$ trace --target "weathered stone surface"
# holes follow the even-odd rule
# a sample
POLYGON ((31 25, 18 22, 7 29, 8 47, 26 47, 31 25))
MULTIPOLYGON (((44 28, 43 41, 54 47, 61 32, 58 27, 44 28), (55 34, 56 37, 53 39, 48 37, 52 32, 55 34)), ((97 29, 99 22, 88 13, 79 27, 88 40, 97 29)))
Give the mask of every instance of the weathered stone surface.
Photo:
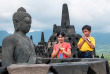
POLYGON ((63 62, 80 62, 82 60, 79 58, 66 58, 68 59, 64 59, 63 62))
POLYGON ((92 61, 90 62, 95 61, 103 61, 101 60, 105 61, 105 59, 97 58, 80 58, 82 62, 83 61, 92 61))
POLYGON ((88 74, 107 74, 106 71, 106 67, 105 62, 100 62, 102 61, 98 62, 100 61, 96 62, 88 62, 89 65, 88 74))
POLYGON ((63 59, 59 58, 53 58, 55 59, 50 59, 50 63, 60 63, 64 60, 63 59))
POLYGON ((108 66, 107 61, 108 60, 95 58, 94 59, 90 58, 84 58, 86 59, 82 59, 81 62, 84 62, 89 65, 88 74, 109 74, 108 66))
MULTIPOLYGON (((15 65, 15 64, 8 67, 8 72, 11 74, 11 73, 14 74, 34 74, 36 71, 36 74, 109 74, 109 66, 107 62, 108 61, 104 59, 94 58, 71 58, 63 59, 55 58, 57 59, 49 58, 39 58, 43 63, 47 63, 45 64, 20 64, 16 65, 18 64, 15 65), (39 70, 40 72, 40 73, 38 72, 39 70), (17 73, 14 72, 16 71, 17 73)), ((1 68, 2 72, 4 72, 3 69, 4 68, 1 68)))
POLYGON ((49 72, 48 74, 55 74, 50 72, 49 72))
POLYGON ((41 62, 47 64, 51 63, 55 63, 68 62, 80 62, 82 60, 79 58, 69 58, 63 59, 65 58, 41 58, 41 62))
MULTIPOLYGON (((50 63, 51 67, 52 66, 50 70, 54 73, 57 74, 67 74, 65 73, 69 74, 69 73, 67 73, 69 70, 68 69, 73 68, 77 73, 76 74, 109 74, 109 66, 107 60, 103 59, 95 58, 73 58, 63 59, 59 59, 55 58, 57 59, 49 59, 51 60, 50 63), (83 68, 81 69, 83 70, 79 70, 81 68, 77 68, 82 65, 83 68), (88 68, 84 66, 83 65, 88 65, 88 68), (82 73, 81 72, 81 71, 85 71, 82 73), (66 66, 67 68, 66 70, 65 68, 66 66), (78 69, 79 71, 77 72, 78 69), (69 64, 69 68, 68 66, 69 64)), ((76 73, 71 71, 70 72, 70 73, 71 74, 73 73, 74 74, 76 73)))
POLYGON ((9 73, 10 74, 47 74, 49 70, 50 66, 51 65, 43 64, 14 64, 12 65, 7 68, 9 73))
POLYGON ((6 37, 3 41, 2 44, 2 66, 5 67, 6 67, 12 64, 23 63, 28 63, 32 64, 36 63, 36 57, 35 48, 33 43, 31 39, 26 36, 26 33, 28 33, 30 29, 31 25, 31 17, 26 11, 23 7, 22 7, 18 9, 16 13, 14 13, 13 17, 13 21, 15 30, 14 34, 11 35, 6 37))
POLYGON ((49 64, 50 62, 50 58, 41 58, 42 63, 45 64, 49 64))
POLYGON ((49 64, 53 67, 51 67, 51 71, 55 74, 87 74, 88 69, 89 65, 84 63, 78 63, 76 62, 72 63, 74 62, 68 63, 64 62, 66 63, 55 63, 49 64))

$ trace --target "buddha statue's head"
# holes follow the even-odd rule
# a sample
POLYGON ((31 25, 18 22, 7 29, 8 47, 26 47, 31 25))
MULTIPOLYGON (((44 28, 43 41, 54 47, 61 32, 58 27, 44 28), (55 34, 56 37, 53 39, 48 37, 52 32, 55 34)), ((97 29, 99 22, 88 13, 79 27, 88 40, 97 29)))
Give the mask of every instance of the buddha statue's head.
POLYGON ((13 16, 13 20, 15 31, 15 32, 19 32, 28 33, 30 29, 31 25, 31 17, 27 12, 26 14, 26 10, 22 7, 18 9, 17 12, 15 12, 13 16))

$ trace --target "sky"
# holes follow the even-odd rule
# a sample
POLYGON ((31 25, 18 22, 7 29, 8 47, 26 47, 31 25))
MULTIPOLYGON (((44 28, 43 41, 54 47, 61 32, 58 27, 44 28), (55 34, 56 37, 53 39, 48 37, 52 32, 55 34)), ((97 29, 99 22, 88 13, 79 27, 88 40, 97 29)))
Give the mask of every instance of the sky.
POLYGON ((70 25, 74 25, 75 27, 76 32, 81 32, 81 30, 82 26, 87 25, 91 25, 92 29, 92 32, 109 33, 110 33, 110 0, 0 0, 0 30, 4 30, 8 32, 8 33, 12 33, 14 32, 14 28, 12 18, 13 14, 17 11, 18 8, 23 7, 26 9, 27 13, 29 13, 31 15, 32 19, 31 29, 30 32, 34 31, 38 31, 50 29, 51 30, 53 29, 53 25, 55 24, 59 26, 61 25, 61 18, 62 10, 62 6, 65 2, 68 6, 70 22, 70 25))

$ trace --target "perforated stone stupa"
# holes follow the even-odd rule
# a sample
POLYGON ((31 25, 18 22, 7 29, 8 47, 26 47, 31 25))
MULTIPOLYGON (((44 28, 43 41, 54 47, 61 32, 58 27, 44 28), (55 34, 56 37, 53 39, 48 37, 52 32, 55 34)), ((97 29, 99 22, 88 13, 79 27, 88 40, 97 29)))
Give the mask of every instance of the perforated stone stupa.
POLYGON ((41 40, 35 48, 36 54, 38 57, 48 57, 46 53, 47 47, 47 42, 45 42, 44 35, 43 31, 41 35, 41 40))
POLYGON ((79 40, 81 37, 81 35, 77 34, 76 34, 74 25, 70 25, 70 21, 69 16, 68 8, 67 4, 63 4, 62 13, 61 26, 56 26, 58 25, 54 24, 53 29, 53 33, 49 39, 48 42, 48 49, 50 52, 49 57, 51 54, 55 43, 56 45, 57 41, 57 36, 56 38, 57 33, 61 31, 65 32, 66 35, 65 42, 71 43, 70 44, 72 48, 72 52, 71 50, 72 54, 72 57, 78 57, 77 52, 77 44, 79 40))

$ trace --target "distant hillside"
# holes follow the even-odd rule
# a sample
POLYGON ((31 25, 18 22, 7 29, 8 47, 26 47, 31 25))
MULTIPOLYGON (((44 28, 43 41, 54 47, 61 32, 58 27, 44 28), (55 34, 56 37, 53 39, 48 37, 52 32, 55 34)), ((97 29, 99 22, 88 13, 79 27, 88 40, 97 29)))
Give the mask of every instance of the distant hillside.
POLYGON ((98 50, 96 50, 96 54, 100 56, 98 57, 101 57, 103 53, 104 58, 108 60, 109 62, 109 66, 110 64, 110 44, 107 45, 101 45, 97 46, 97 49, 100 49, 98 50))
MULTIPOLYGON (((42 31, 36 31, 27 33, 27 37, 28 35, 29 39, 32 34, 34 44, 37 45, 39 41, 40 43, 41 40, 41 33, 44 32, 45 41, 48 42, 49 37, 52 35, 52 30, 44 30, 42 31)), ((0 31, 0 47, 2 44, 2 40, 7 36, 12 34, 7 33, 9 32, 4 31, 0 31)))
MULTIPOLYGON (((100 45, 104 46, 102 45, 106 45, 110 44, 110 33, 91 33, 92 34, 90 35, 94 37, 96 41, 95 40, 96 44, 96 49, 100 49, 99 48, 100 45)), ((38 41, 39 43, 41 39, 41 32, 44 32, 45 41, 48 42, 49 37, 51 36, 53 31, 51 30, 42 30, 44 31, 39 31, 29 32, 27 35, 29 38, 32 34, 34 44, 37 45, 38 41)), ((9 35, 11 35, 5 31, 0 31, 0 47, 2 45, 2 41, 4 38, 5 37, 9 35)), ((83 33, 78 33, 81 34, 83 33)))
POLYGON ((110 33, 92 33, 92 37, 93 35, 96 41, 97 46, 98 44, 107 45, 105 44, 110 44, 110 33))
POLYGON ((102 55, 103 54, 107 56, 110 55, 110 44, 106 45, 99 45, 97 49, 100 49, 96 51, 98 53, 96 54, 102 55))
POLYGON ((32 34, 34 44, 37 45, 39 41, 40 43, 41 40, 41 33, 44 32, 44 37, 46 42, 48 42, 49 37, 52 35, 52 30, 42 30, 44 31, 39 31, 29 32, 27 35, 29 38, 32 34))
POLYGON ((10 35, 8 32, 4 31, 0 31, 0 47, 2 45, 2 41, 6 36, 10 35))

